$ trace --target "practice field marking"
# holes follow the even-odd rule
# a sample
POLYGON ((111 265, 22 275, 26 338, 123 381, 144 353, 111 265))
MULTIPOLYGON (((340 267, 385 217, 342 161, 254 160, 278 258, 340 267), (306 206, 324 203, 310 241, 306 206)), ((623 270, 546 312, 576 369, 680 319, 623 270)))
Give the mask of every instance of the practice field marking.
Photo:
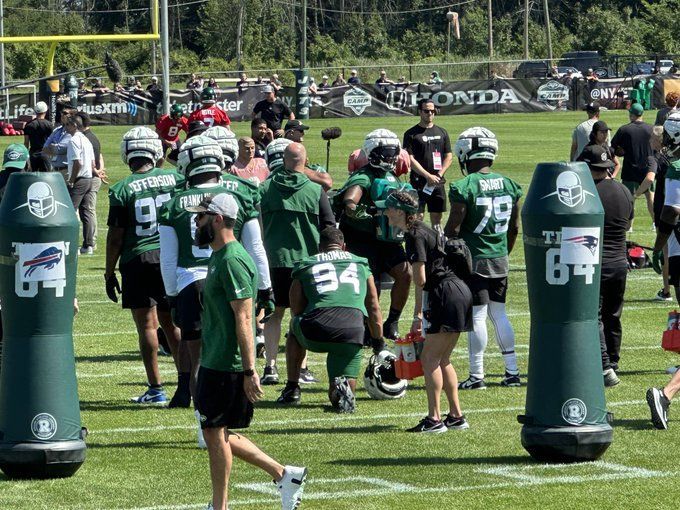
MULTIPOLYGON (((97 429, 90 429, 90 434, 94 436, 98 435, 155 432, 162 432, 166 430, 177 430, 181 429, 192 430, 196 428, 195 422, 191 425, 180 425, 168 426, 160 425, 152 427, 97 429)), ((338 417, 317 417, 315 418, 276 420, 255 422, 250 426, 256 431, 265 427, 322 423, 338 423, 338 417)), ((411 413, 393 413, 377 415, 349 415, 343 416, 343 422, 366 421, 419 417, 423 416, 421 411, 411 413)), ((516 412, 526 410, 521 405, 511 407, 470 409, 466 409, 466 414, 486 414, 502 412, 516 412)), ((645 400, 628 400, 630 401, 608 402, 607 407, 620 407, 645 404, 645 400)))
MULTIPOLYGON (((390 482, 386 480, 378 478, 358 476, 351 477, 335 478, 309 479, 305 486, 326 485, 342 485, 347 483, 368 485, 379 487, 376 489, 355 489, 341 492, 346 497, 358 497, 390 493, 409 492, 418 489, 414 486, 396 482, 390 482)), ((274 485, 270 482, 264 482, 262 483, 238 483, 234 485, 235 487, 273 496, 277 496, 278 492, 274 485)), ((333 499, 337 497, 338 492, 326 492, 313 492, 313 499, 333 499)))

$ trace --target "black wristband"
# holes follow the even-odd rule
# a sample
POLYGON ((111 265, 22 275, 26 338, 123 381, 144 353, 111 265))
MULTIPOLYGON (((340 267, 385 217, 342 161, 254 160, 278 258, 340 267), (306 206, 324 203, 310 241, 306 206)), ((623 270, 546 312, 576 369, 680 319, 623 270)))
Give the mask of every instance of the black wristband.
POLYGON ((265 289, 259 289, 257 293, 257 300, 260 301, 267 301, 269 300, 274 301, 274 295, 272 287, 265 289))
POLYGON ((243 371, 244 375, 248 377, 252 377, 255 373, 253 369, 248 369, 243 371))

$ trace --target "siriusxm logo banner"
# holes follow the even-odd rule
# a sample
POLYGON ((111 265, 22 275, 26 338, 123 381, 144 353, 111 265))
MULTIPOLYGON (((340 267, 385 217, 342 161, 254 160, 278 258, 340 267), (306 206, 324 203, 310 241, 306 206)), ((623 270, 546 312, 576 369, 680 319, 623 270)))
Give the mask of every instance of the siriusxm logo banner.
POLYGON ((136 116, 139 108, 137 104, 133 102, 126 102, 114 103, 109 102, 109 103, 78 105, 78 111, 82 111, 90 115, 98 115, 107 114, 111 115, 118 114, 128 114, 132 116, 136 116))

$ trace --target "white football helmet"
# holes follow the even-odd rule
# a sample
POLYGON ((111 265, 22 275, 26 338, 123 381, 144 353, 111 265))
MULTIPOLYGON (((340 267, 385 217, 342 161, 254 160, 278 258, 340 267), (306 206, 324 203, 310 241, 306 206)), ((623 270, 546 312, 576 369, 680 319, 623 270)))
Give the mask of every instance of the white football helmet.
POLYGON ((181 146, 178 158, 177 167, 178 172, 188 178, 205 173, 216 173, 221 174, 224 167, 224 161, 222 150, 215 139, 201 135, 197 135, 189 139, 181 146))
POLYGON ((238 142, 235 134, 229 129, 223 126, 212 126, 203 133, 202 135, 216 140, 222 151, 225 162, 225 167, 230 166, 235 162, 239 154, 238 142))
POLYGON ((494 161, 498 153, 498 142, 494 133, 483 127, 473 127, 462 132, 459 136, 455 144, 454 152, 458 158, 462 169, 468 161, 475 159, 485 159, 494 161))
POLYGON ((680 148, 680 112, 676 112, 671 114, 666 120, 663 125, 663 144, 665 151, 668 156, 675 157, 676 153, 680 148))
POLYGON ((394 171, 401 148, 400 141, 396 134, 391 131, 384 129, 378 129, 371 132, 366 135, 362 149, 368 160, 371 166, 387 171, 394 171))
POLYGON ((283 157, 285 149, 293 142, 291 140, 283 138, 277 138, 268 144, 265 150, 265 159, 270 170, 272 172, 283 168, 283 157))
POLYGON ((139 126, 131 129, 125 133, 121 142, 120 149, 122 161, 127 165, 132 158, 146 158, 151 160, 154 164, 163 156, 163 149, 161 141, 157 133, 147 127, 139 126))
POLYGON ((383 350, 369 358, 369 363, 364 373, 364 381, 365 387, 370 397, 377 400, 398 399, 405 395, 408 383, 407 380, 400 379, 396 376, 395 367, 396 356, 388 350, 383 350))

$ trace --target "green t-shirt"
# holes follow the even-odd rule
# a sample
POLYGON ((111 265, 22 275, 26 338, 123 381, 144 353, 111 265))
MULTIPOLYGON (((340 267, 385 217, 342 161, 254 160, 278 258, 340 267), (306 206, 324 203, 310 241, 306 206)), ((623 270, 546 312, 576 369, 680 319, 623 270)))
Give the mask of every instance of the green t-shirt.
POLYGON ((208 272, 203 292, 202 337, 202 345, 200 365, 209 369, 232 372, 238 372, 243 370, 236 332, 235 315, 230 305, 231 301, 251 298, 253 307, 252 320, 253 335, 255 335, 255 305, 257 290, 257 271, 253 260, 239 242, 232 241, 211 255, 208 265, 208 272))
POLYGON ((259 188, 254 183, 242 178, 225 172, 222 176, 222 186, 231 194, 236 198, 240 208, 243 212, 243 221, 244 223, 251 219, 259 217, 258 205, 259 207, 259 188))
POLYGON ((510 179, 494 172, 486 173, 476 172, 450 184, 449 198, 451 202, 464 204, 466 208, 466 215, 461 226, 460 233, 470 249, 473 259, 492 259, 506 256, 508 252, 507 247, 507 232, 513 207, 522 195, 521 187, 510 179))
POLYGON ((676 180, 680 180, 680 160, 675 160, 668 166, 666 174, 666 179, 676 180))
MULTIPOLYGON (((371 207, 375 205, 374 199, 371 195, 371 191, 374 181, 381 178, 398 184, 398 179, 390 172, 385 172, 369 166, 365 166, 352 174, 341 189, 336 196, 336 207, 340 207, 344 199, 344 195, 346 190, 353 186, 359 186, 363 191, 359 204, 371 207)), ((342 221, 352 228, 366 232, 375 233, 375 222, 373 218, 358 220, 344 215, 342 221)))
POLYGON ((320 185, 309 180, 304 174, 296 172, 277 172, 274 176, 266 180, 261 186, 261 208, 263 228, 263 241, 268 258, 270 268, 292 268, 294 263, 318 252, 319 234, 319 206, 322 189, 320 185))
POLYGON ((173 170, 166 170, 159 168, 154 168, 148 172, 131 174, 109 188, 109 205, 111 209, 116 208, 120 213, 113 223, 109 220, 109 225, 120 226, 125 228, 124 238, 120 261, 123 264, 142 253, 160 248, 158 229, 158 213, 163 204, 184 188, 185 178, 173 170))
POLYGON ((323 252, 296 263, 291 277, 300 281, 303 288, 303 292, 308 301, 305 313, 318 308, 342 307, 359 309, 366 316, 365 300, 367 291, 367 279, 371 274, 367 259, 355 256, 347 251, 336 250, 328 252, 323 252))

